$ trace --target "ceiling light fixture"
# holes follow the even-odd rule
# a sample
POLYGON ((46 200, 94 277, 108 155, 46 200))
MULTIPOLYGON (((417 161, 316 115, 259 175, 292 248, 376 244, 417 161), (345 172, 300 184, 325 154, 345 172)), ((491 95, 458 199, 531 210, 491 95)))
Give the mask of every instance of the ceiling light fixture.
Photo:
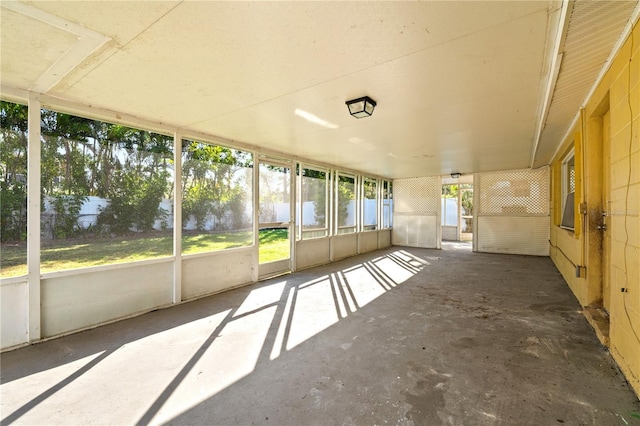
POLYGON ((455 173, 451 173, 451 178, 459 178, 461 177, 461 173, 457 172, 453 172, 455 173))
POLYGON ((367 117, 371 116, 377 104, 374 100, 367 96, 359 98, 353 100, 347 101, 346 104, 348 106, 349 112, 353 117, 360 118, 367 117))

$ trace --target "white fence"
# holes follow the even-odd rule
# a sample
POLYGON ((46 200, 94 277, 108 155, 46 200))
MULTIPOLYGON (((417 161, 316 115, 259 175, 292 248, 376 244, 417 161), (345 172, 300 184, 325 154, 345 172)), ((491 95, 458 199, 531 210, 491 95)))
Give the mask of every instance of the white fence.
MULTIPOLYGON (((109 205, 109 199, 92 196, 88 196, 82 205, 78 215, 77 224, 83 230, 97 225, 99 213, 109 205)), ((53 238, 52 231, 52 226, 56 218, 56 214, 51 197, 45 197, 44 204, 45 209, 42 213, 43 233, 43 238, 53 238)), ((173 229, 173 199, 163 199, 158 206, 166 212, 166 217, 160 220, 156 220, 153 227, 154 230, 173 229)), ((260 218, 267 222, 290 222, 290 205, 286 203, 273 203, 270 219, 260 218)), ((312 226, 316 224, 315 213, 315 204, 312 200, 302 204, 302 216, 303 226, 312 226)), ((376 200, 364 200, 364 225, 376 223, 376 200)), ((203 225, 203 230, 210 231, 216 229, 220 223, 214 215, 207 215, 203 225)), ((355 201, 353 200, 348 203, 346 223, 355 223, 355 201)), ((197 230, 197 222, 192 215, 186 220, 184 230, 197 230)), ((245 214, 248 219, 252 217, 251 206, 247 206, 245 214)))

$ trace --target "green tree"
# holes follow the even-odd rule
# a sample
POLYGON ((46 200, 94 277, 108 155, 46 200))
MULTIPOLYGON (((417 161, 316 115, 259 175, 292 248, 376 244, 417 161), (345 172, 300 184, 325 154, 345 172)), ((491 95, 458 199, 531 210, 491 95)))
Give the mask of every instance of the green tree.
POLYGON ((103 175, 94 181, 103 183, 100 193, 110 200, 109 205, 101 211, 98 217, 98 225, 113 233, 121 234, 133 229, 139 231, 151 231, 156 220, 166 219, 168 212, 160 207, 160 201, 171 191, 170 172, 173 138, 116 125, 110 125, 105 131, 107 139, 99 144, 101 153, 106 152, 110 160, 103 163, 113 166, 106 182, 103 175))
POLYGON ((27 118, 28 110, 26 106, 8 102, 0 101, 0 108, 0 232, 1 242, 26 240, 26 218, 27 196, 26 188, 27 168, 27 148, 28 144, 27 125, 27 118))
POLYGON ((232 228, 237 229, 247 223, 244 212, 246 197, 245 189, 241 183, 243 170, 252 166, 252 160, 250 154, 224 147, 202 143, 195 141, 183 141, 182 151, 183 165, 182 181, 183 203, 183 228, 192 216, 196 222, 196 226, 199 231, 204 229, 207 218, 211 215, 216 218, 216 227, 221 228, 232 228))

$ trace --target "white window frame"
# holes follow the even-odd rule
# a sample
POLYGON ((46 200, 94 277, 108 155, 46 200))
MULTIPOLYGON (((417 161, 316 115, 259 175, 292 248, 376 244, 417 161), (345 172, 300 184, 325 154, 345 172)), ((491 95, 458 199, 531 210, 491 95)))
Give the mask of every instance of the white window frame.
POLYGON ((299 186, 300 190, 298 191, 299 197, 299 201, 298 206, 300 218, 299 219, 299 239, 305 240, 317 238, 323 238, 330 235, 330 218, 331 180, 331 170, 321 167, 303 163, 299 163, 299 186), (304 205, 305 193, 302 185, 303 173, 306 169, 318 172, 325 173, 325 226, 320 228, 308 229, 304 230, 304 205), (324 232, 324 235, 320 236, 315 236, 309 237, 304 235, 304 232, 314 232, 312 231, 324 232))
POLYGON ((373 231, 379 229, 380 221, 377 213, 380 202, 379 192, 380 184, 379 180, 371 177, 363 176, 361 180, 362 195, 360 201, 362 205, 361 209, 362 215, 361 221, 362 225, 362 232, 373 231), (367 225, 365 222, 365 203, 367 199, 365 195, 366 192, 365 189, 367 182, 375 184, 375 197, 376 205, 375 209, 376 215, 375 219, 376 223, 367 225))
POLYGON ((334 235, 338 235, 354 233, 358 233, 359 219, 359 184, 360 182, 359 175, 343 172, 338 170, 335 172, 334 193, 334 199, 333 214, 335 219, 334 224, 335 224, 334 235), (339 207, 339 191, 338 189, 341 177, 353 179, 354 185, 354 195, 355 199, 354 212, 355 221, 354 225, 344 226, 339 225, 339 215, 338 211, 339 207))

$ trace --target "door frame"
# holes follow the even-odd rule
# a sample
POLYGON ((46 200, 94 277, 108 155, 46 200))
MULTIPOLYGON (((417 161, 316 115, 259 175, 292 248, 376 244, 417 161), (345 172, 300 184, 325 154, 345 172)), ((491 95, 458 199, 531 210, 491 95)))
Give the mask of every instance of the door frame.
POLYGON ((611 303, 611 247, 612 221, 610 217, 611 201, 611 145, 610 122, 610 109, 603 114, 602 121, 602 173, 601 177, 602 181, 602 215, 601 224, 605 227, 599 232, 602 232, 602 263, 601 267, 602 279, 601 289, 602 303, 602 308, 608 313, 610 313, 611 303))
POLYGON ((254 193, 254 231, 255 263, 257 273, 255 277, 257 281, 280 275, 286 274, 295 271, 295 262, 296 220, 295 216, 296 194, 296 164, 294 161, 258 155, 255 162, 254 185, 256 189, 254 193), (289 169, 289 205, 290 207, 288 223, 260 223, 260 194, 261 166, 264 164, 289 169), (277 227, 278 225, 288 229, 289 244, 289 257, 285 259, 270 262, 260 263, 260 259, 259 255, 260 245, 259 237, 261 228, 277 227))

